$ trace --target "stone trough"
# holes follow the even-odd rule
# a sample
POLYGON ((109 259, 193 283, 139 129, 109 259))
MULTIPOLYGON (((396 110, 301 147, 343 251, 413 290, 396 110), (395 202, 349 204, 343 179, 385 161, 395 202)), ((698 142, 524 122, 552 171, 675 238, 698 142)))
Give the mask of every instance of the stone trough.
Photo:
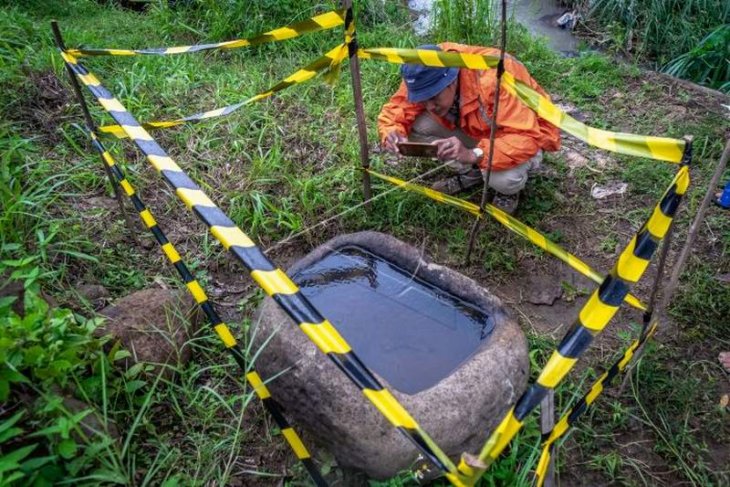
MULTIPOLYGON (((500 300, 472 280, 451 269, 431 262, 417 249, 390 236, 375 232, 363 232, 335 237, 294 264, 287 272, 324 316, 331 321, 363 361, 393 393, 448 455, 457 460, 462 451, 475 452, 526 387, 529 367, 526 340, 517 323, 508 314, 500 300)), ((358 470, 375 479, 388 478, 409 467, 419 454, 413 445, 391 426, 337 367, 318 350, 269 297, 260 308, 253 342, 260 351, 254 365, 267 382, 274 398, 281 403, 294 424, 335 455, 340 466, 358 470)))

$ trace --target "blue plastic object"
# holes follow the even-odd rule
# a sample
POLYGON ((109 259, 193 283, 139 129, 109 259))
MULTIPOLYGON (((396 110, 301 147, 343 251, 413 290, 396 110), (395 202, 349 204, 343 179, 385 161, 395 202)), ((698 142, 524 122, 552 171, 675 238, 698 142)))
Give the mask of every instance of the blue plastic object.
POLYGON ((721 207, 726 209, 730 209, 730 182, 728 182, 725 187, 722 193, 716 202, 721 207))

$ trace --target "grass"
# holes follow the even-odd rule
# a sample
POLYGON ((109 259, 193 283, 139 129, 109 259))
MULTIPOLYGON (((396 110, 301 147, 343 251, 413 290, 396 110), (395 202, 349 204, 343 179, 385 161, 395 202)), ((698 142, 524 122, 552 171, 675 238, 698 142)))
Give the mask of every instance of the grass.
MULTIPOLYGON (((180 285, 156 248, 133 246, 97 161, 77 125, 82 123, 51 41, 48 20, 58 17, 69 45, 141 47, 226 39, 281 25, 328 8, 331 4, 278 2, 276 11, 267 3, 236 2, 223 17, 218 2, 200 2, 173 9, 157 3, 145 14, 78 0, 62 4, 39 2, 5 8, 0 27, 0 99, 5 121, 0 127, 0 172, 2 260, 30 258, 44 290, 60 304, 90 317, 92 310, 80 307, 74 289, 85 283, 103 284, 115 298, 159 282, 180 285), (67 98, 45 99, 56 76, 67 98)), ((421 245, 440 262, 452 266, 496 290, 518 285, 526 274, 555 268, 548 256, 491 224, 483 226, 471 267, 462 266, 470 221, 457 211, 437 206, 415 195, 393 192, 375 201, 371 212, 353 208, 361 201, 357 163, 359 153, 348 70, 344 70, 338 84, 331 88, 317 80, 286 90, 269 102, 254 104, 226 119, 154 133, 180 164, 239 225, 266 249, 328 216, 344 213, 340 219, 271 252, 276 262, 297 255, 335 234, 372 228, 421 245)), ((672 310, 676 337, 653 347, 631 375, 631 388, 602 398, 563 445, 558 466, 565 479, 584 474, 597 483, 722 484, 729 474, 711 460, 710 450, 727 439, 726 414, 714 404, 723 379, 712 356, 730 342, 725 324, 730 296, 716 276, 726 272, 730 230, 726 216, 713 209, 672 310), (645 439, 648 449, 623 449, 627 437, 645 439)), ((139 370, 126 376, 113 362, 96 357, 76 379, 92 404, 121 428, 123 436, 103 472, 123 483, 147 485, 229 484, 234 478, 256 483, 306 483, 306 476, 288 451, 214 338, 205 331, 191 341, 195 359, 179 370, 173 382, 139 370), (272 460, 248 462, 273 450, 272 460)), ((564 60, 511 25, 508 50, 522 60, 545 88, 590 114, 591 125, 657 135, 695 134, 697 189, 707 181, 721 149, 722 116, 691 103, 692 95, 678 90, 669 98, 664 87, 634 68, 597 53, 564 60), (678 117, 673 111, 686 101, 689 108, 678 117)), ((140 120, 171 118, 237 102, 273 84, 342 39, 340 30, 259 48, 199 56, 90 59, 88 65, 140 120)), ((601 174, 584 169, 571 176, 561 154, 546 158, 557 175, 531 181, 519 216, 603 270, 615 259, 615 246, 624 244, 669 182, 673 167, 616 156, 601 174), (616 179, 630 182, 630 195, 610 208, 589 198, 590 185, 616 179)), ((152 169, 128 145, 111 140, 107 144, 196 274, 209 284, 244 288, 249 284, 221 248, 173 197, 152 169)), ((392 1, 382 10, 377 2, 362 2, 359 43, 369 46, 413 46, 422 42, 405 29, 408 15, 392 1)), ((529 485, 540 442, 534 417, 512 447, 490 471, 483 485, 529 485)), ((558 390, 557 407, 563 411, 615 357, 614 351, 629 342, 629 319, 621 319, 596 348, 583 369, 558 390)), ((375 143, 374 119, 399 82, 396 68, 383 63, 362 62, 363 88, 371 144, 375 143)), ((561 332, 539 328, 529 334, 533 378, 545 361, 561 332)), ((234 304, 234 328, 243 336, 261 295, 246 290, 234 304)), ((424 170, 419 166, 390 167, 375 153, 374 167, 409 179, 424 170)), ((443 25, 433 38, 488 44, 489 31, 461 39, 443 25)), ((703 191, 692 191, 680 220, 680 239, 703 191)), ((413 485, 408 473, 385 484, 413 485)), ((579 300, 581 286, 565 288, 579 300)), ((92 103, 95 119, 109 121, 92 103)), ((389 189, 376 182, 375 195, 389 189)))
POLYGON ((727 92, 730 87, 727 83, 728 45, 730 37, 727 25, 730 20, 730 6, 721 0, 647 0, 638 2, 631 0, 597 0, 589 2, 581 0, 573 0, 568 3, 581 9, 589 20, 587 30, 604 48, 617 50, 628 56, 657 68, 661 68, 667 73, 727 92))

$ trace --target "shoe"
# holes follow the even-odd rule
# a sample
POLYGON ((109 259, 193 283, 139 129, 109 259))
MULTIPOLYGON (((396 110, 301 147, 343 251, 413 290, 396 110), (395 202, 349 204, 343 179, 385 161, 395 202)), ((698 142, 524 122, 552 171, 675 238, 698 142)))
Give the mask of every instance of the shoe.
POLYGON ((500 193, 496 193, 492 202, 492 205, 510 215, 514 214, 518 206, 520 197, 520 193, 519 192, 512 195, 507 195, 500 193))
POLYGON ((432 189, 448 195, 454 195, 460 192, 474 187, 483 184, 483 177, 480 170, 473 170, 466 173, 453 176, 436 182, 432 185, 432 189))

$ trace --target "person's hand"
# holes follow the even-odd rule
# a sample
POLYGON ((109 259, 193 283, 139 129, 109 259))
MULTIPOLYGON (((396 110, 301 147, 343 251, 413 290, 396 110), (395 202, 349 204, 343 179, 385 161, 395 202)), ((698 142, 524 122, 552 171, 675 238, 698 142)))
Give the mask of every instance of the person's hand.
POLYGON ((384 148, 388 151, 399 155, 400 153, 397 144, 402 142, 406 142, 407 138, 398 132, 396 131, 391 131, 386 137, 384 141, 384 148))
POLYGON ((465 147, 457 137, 453 136, 445 139, 441 139, 433 141, 432 144, 437 146, 437 155, 438 159, 443 161, 454 160, 464 164, 470 165, 477 162, 477 158, 473 151, 465 147))

